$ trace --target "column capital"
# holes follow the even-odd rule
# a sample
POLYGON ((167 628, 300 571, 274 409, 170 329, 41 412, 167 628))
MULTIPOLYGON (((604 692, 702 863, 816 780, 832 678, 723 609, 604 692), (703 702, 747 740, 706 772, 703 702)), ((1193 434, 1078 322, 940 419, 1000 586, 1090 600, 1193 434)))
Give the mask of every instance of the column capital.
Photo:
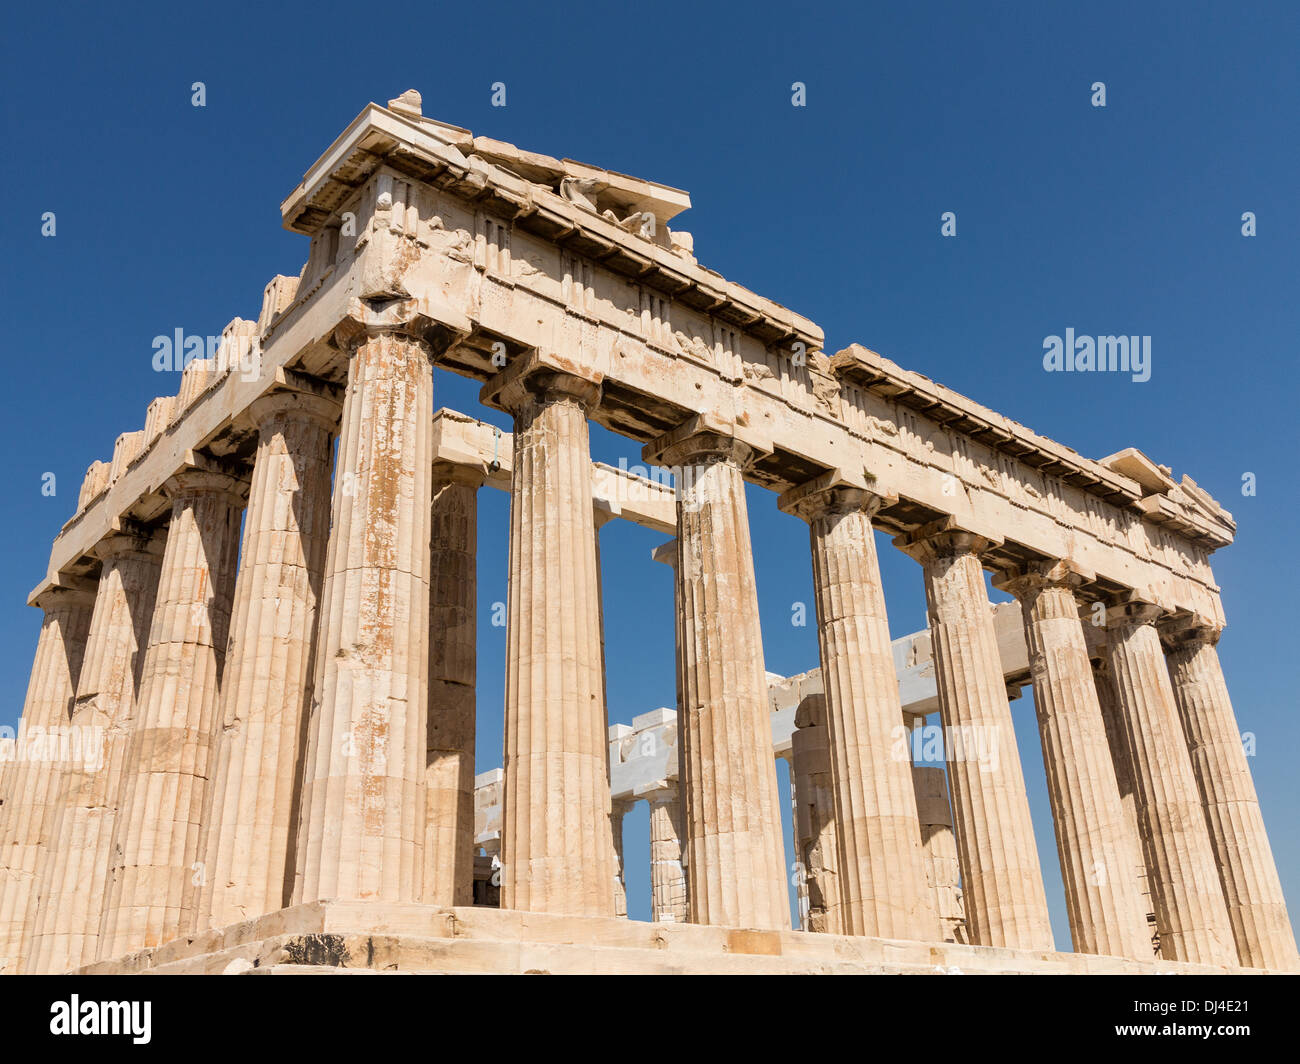
POLYGON ((268 393, 253 401, 248 408, 248 414, 255 427, 260 431, 269 420, 276 417, 293 417, 315 422, 332 432, 338 427, 343 404, 333 396, 290 390, 277 390, 268 393))
POLYGON ((638 785, 634 791, 634 801, 643 800, 651 805, 679 801, 680 795, 677 778, 664 778, 652 782, 638 785))
POLYGON ((458 485, 477 489, 486 482, 487 472, 481 465, 453 462, 445 459, 435 458, 432 467, 434 489, 450 485, 458 485))
POLYGON ((972 554, 978 557, 990 549, 1002 545, 1000 539, 975 532, 961 527, 953 517, 943 517, 894 538, 892 544, 922 564, 938 558, 972 554))
POLYGON ((673 467, 721 462, 728 462, 743 470, 757 459, 771 453, 771 442, 749 425, 746 418, 731 418, 712 411, 703 411, 693 415, 680 425, 643 445, 643 459, 654 464, 673 467))
POLYGON ((993 586, 1010 594, 1022 601, 1047 588, 1060 588, 1074 593, 1085 584, 1095 579, 1095 573, 1070 559, 1041 559, 998 571, 992 578, 993 586))
POLYGON ((344 317, 334 328, 332 338, 333 344, 350 356, 361 346, 373 339, 386 335, 395 335, 420 344, 432 360, 471 330, 467 320, 455 325, 438 320, 425 312, 419 299, 391 300, 379 309, 366 300, 354 299, 350 302, 344 317))
POLYGON ((1162 643, 1167 651, 1190 649, 1202 646, 1216 647, 1222 632, 1222 626, 1202 614, 1181 611, 1157 620, 1156 627, 1162 643))
POLYGON ((1155 624, 1168 615, 1169 611, 1153 602, 1143 599, 1135 592, 1129 592, 1104 600, 1105 610, 1104 627, 1109 630, 1155 624))
POLYGON ((93 583, 76 578, 65 578, 64 582, 50 587, 42 591, 32 599, 32 603, 48 613, 63 608, 93 608, 95 597, 95 587, 93 583))
POLYGON ((820 692, 807 695, 801 700, 796 709, 794 723, 796 729, 804 729, 820 727, 824 728, 827 724, 827 702, 825 694, 820 692))
POLYGON ((780 494, 777 501, 778 508, 811 523, 823 515, 863 512, 870 518, 883 507, 897 501, 897 496, 882 495, 872 490, 874 478, 864 473, 836 468, 780 494))
POLYGON ((545 404, 565 401, 575 403, 587 414, 599 404, 604 376, 600 371, 552 352, 535 349, 517 358, 484 384, 479 398, 485 405, 517 415, 531 403, 545 404))
POLYGON ((234 475, 228 472, 211 469, 192 467, 175 474, 167 479, 162 486, 162 492, 169 500, 202 495, 228 495, 235 504, 242 506, 247 496, 249 485, 248 480, 234 475))
POLYGON ((165 534, 159 530, 151 529, 128 522, 121 522, 117 530, 107 535, 91 548, 91 552, 102 562, 130 555, 140 555, 160 559, 164 553, 165 534))

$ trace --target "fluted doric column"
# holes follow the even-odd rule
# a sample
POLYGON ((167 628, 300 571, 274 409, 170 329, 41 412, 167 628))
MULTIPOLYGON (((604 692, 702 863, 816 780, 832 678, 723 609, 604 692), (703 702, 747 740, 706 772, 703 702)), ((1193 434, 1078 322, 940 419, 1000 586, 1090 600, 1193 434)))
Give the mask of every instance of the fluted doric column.
POLYGON ((884 500, 833 472, 783 494, 779 505, 809 522, 829 751, 840 899, 826 899, 836 909, 842 901, 843 912, 833 920, 839 933, 931 941, 937 937, 938 926, 927 883, 910 761, 896 755, 905 733, 871 518, 884 500))
POLYGON ((444 906, 467 906, 473 904, 474 805, 477 615, 476 605, 477 493, 485 478, 481 468, 437 462, 434 473, 430 610, 429 712, 427 733, 424 902, 444 906))
POLYGON ((1163 612, 1153 605, 1135 601, 1106 607, 1108 661, 1123 714, 1127 748, 1131 754, 1140 825, 1147 842, 1148 867, 1156 913, 1161 958, 1215 965, 1235 965, 1237 961, 1231 928, 1207 827, 1163 652, 1154 623, 1163 612))
POLYGON ((560 358, 534 353, 513 364, 485 386, 483 399, 512 413, 515 421, 510 527, 502 843, 502 908, 569 915, 613 915, 615 902, 607 736, 587 414, 599 400, 600 377, 560 358))
POLYGON ((683 864, 681 806, 678 796, 676 781, 666 779, 662 786, 645 794, 649 807, 649 827, 651 874, 651 921, 684 923, 687 919, 687 895, 686 874, 683 864))
POLYGON ((193 469, 174 476, 164 485, 172 507, 149 638, 143 664, 137 712, 123 777, 99 939, 100 960, 168 941, 192 930, 198 901, 195 889, 203 877, 199 848, 206 787, 211 771, 213 750, 220 731, 219 687, 228 633, 245 483, 223 472, 193 469))
POLYGON ((672 571, 674 643, 675 708, 677 723, 674 733, 676 778, 666 779, 660 788, 647 794, 650 813, 651 873, 651 920, 684 923, 689 919, 686 856, 684 845, 683 809, 679 789, 682 744, 678 739, 682 714, 682 612, 680 606, 680 589, 677 577, 677 540, 673 538, 655 548, 651 554, 652 560, 668 566, 672 571))
POLYGON ((681 614, 682 709, 679 715, 680 777, 684 806, 691 922, 778 929, 789 928, 789 905, 783 867, 783 844, 756 587, 742 472, 756 452, 735 436, 733 427, 710 415, 701 415, 644 448, 646 459, 672 466, 677 475, 678 591, 681 614))
POLYGON ((967 930, 973 944, 1037 950, 1052 949, 1053 942, 1023 776, 980 558, 990 541, 942 521, 896 539, 894 543, 923 565, 960 863, 967 930))
POLYGON ((653 560, 670 567, 672 571, 673 595, 674 645, 675 708, 680 717, 682 708, 682 613, 680 597, 680 589, 677 576, 678 554, 677 540, 675 538, 665 542, 653 550, 651 556, 653 560))
POLYGON ((1158 955, 1154 908, 1147 869, 1151 862, 1148 853, 1149 847, 1140 830, 1132 757, 1125 732, 1124 717, 1109 665, 1105 658, 1104 639, 1091 652, 1103 655, 1092 660, 1093 677, 1099 701, 1124 816, 1125 831, 1122 843, 1132 870, 1130 876, 1137 889, 1145 916, 1146 935, 1153 955, 1158 955))
MULTIPOLYGON (((600 541, 600 530, 617 515, 609 509, 606 500, 593 505, 594 548, 600 642, 601 701, 606 707, 606 716, 608 720, 607 674, 605 622, 603 607, 603 570, 600 541)), ((615 914, 621 917, 628 916, 625 868, 623 853, 623 819, 631 804, 614 801, 611 795, 611 813, 610 820, 614 867, 613 890, 615 914)), ((609 765, 613 765, 616 754, 613 748, 611 727, 611 743, 608 748, 609 765)))
POLYGON ((921 831, 922 844, 926 855, 927 879, 933 892, 935 908, 943 941, 964 943, 968 941, 960 883, 960 868, 944 768, 935 766, 912 765, 912 773, 921 831))
POLYGON ((1194 621, 1161 626, 1168 650, 1167 665, 1220 877, 1240 961, 1243 966, 1295 972, 1300 965, 1295 939, 1255 789, 1216 649, 1220 631, 1215 626, 1194 621))
POLYGON ((350 353, 332 501, 332 523, 319 613, 313 698, 309 716, 293 902, 327 899, 417 901, 422 894, 426 792, 431 540, 433 488, 433 352, 411 322, 377 315, 351 318, 336 331, 336 342, 350 353))
POLYGON ((795 814, 793 826, 797 857, 802 866, 807 905, 804 930, 813 932, 843 934, 844 910, 841 873, 842 847, 839 836, 833 784, 833 765, 828 732, 826 698, 822 693, 806 696, 796 710, 794 731, 791 737, 791 765, 795 814))
POLYGON ((1152 954, 1142 904, 1132 877, 1133 852, 1126 846, 1128 830, 1074 591, 1088 578, 1068 562, 1046 562, 1002 574, 996 582, 1021 602, 1050 802, 1074 952, 1148 960, 1152 954))
POLYGON ((97 958, 99 933, 121 788, 136 721, 136 699, 154 610, 164 539, 144 529, 131 529, 105 538, 95 547, 102 564, 85 656, 78 684, 72 723, 84 732, 98 730, 103 737, 101 758, 66 771, 56 821, 43 870, 39 907, 31 923, 32 940, 25 968, 28 972, 57 973, 93 962, 97 958))
POLYGON ((22 966, 20 952, 27 933, 36 876, 44 848, 49 844, 60 780, 65 767, 60 758, 60 731, 67 726, 83 661, 95 595, 88 587, 49 587, 35 602, 44 614, 11 763, 4 766, 6 799, 0 810, 0 972, 12 974, 22 966))
POLYGON ((221 730, 204 828, 204 869, 198 909, 198 927, 225 927, 287 906, 293 878, 304 722, 310 699, 314 667, 313 646, 328 538, 333 436, 338 422, 339 403, 329 396, 285 390, 256 400, 249 409, 258 437, 220 703, 221 730))

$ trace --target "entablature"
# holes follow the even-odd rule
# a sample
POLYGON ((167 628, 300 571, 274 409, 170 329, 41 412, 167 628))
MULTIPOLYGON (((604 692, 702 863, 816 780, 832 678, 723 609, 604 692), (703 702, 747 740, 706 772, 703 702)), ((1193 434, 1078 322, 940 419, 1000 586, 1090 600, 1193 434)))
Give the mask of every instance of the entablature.
MULTIPOLYGON (((599 372, 602 384, 593 420, 644 444, 702 413, 732 424, 757 445, 747 478, 780 493, 836 468, 858 473, 890 500, 874 517, 880 528, 897 534, 948 517, 999 544, 985 561, 991 568, 1020 566, 1044 558, 1073 558, 1094 573, 1098 598, 1136 590, 1167 607, 1223 619, 1207 554, 1232 540, 1233 518, 1188 477, 1176 484, 1168 472, 1131 448, 1095 462, 857 344, 827 358, 815 323, 702 267, 684 242, 645 227, 642 215, 671 216, 690 205, 686 192, 523 150, 423 116, 399 99, 388 108, 369 105, 319 159, 281 207, 286 227, 313 238, 308 262, 299 277, 278 277, 266 286, 258 319, 228 326, 230 338, 259 343, 260 364, 252 374, 198 364, 187 368, 177 396, 155 401, 143 432, 123 434, 114 461, 92 465, 77 512, 55 542, 47 583, 74 572, 115 521, 161 521, 158 487, 195 454, 238 464, 251 454, 253 438, 240 413, 290 372, 338 387, 346 378, 347 354, 336 341, 337 326, 362 308, 403 308, 445 330, 439 365, 484 381, 534 351, 557 352, 599 372), (345 234, 341 210, 354 215, 345 234)), ((654 520, 669 526, 662 498, 654 520)))

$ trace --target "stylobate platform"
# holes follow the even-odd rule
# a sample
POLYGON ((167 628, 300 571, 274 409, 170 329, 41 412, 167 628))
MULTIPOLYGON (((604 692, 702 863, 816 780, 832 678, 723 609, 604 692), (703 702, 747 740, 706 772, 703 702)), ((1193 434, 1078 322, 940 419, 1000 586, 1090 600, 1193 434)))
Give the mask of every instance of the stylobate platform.
POLYGON ((1250 971, 1165 961, 1146 962, 1071 953, 1022 951, 947 943, 929 943, 796 932, 633 921, 628 919, 559 916, 479 907, 438 908, 424 905, 350 901, 327 901, 296 906, 222 929, 205 932, 79 969, 84 974, 890 974, 1211 974, 1250 971))

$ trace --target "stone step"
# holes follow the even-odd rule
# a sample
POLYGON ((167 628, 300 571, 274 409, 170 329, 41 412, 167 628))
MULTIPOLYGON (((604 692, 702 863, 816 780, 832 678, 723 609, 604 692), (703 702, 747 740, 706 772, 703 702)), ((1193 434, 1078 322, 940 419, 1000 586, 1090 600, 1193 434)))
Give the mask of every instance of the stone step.
POLYGON ((331 901, 294 907, 248 922, 186 938, 82 969, 85 973, 220 974, 312 972, 317 973, 438 973, 669 974, 681 972, 724 974, 933 974, 938 973, 1133 974, 1157 972, 1208 973, 1217 969, 1164 961, 1139 962, 1111 957, 808 933, 646 922, 615 918, 573 917, 484 908, 441 908, 415 904, 331 901))

